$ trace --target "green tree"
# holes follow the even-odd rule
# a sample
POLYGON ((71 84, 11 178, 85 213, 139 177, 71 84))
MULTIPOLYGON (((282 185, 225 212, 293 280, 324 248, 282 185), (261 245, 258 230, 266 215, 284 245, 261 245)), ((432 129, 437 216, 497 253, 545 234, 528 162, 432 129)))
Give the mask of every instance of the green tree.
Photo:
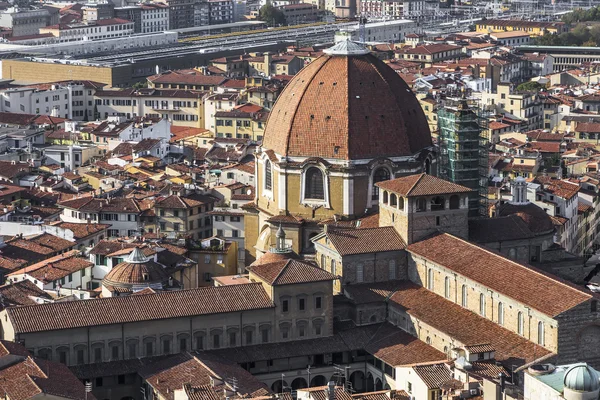
POLYGON ((275 7, 269 2, 268 2, 259 9, 258 19, 267 23, 268 27, 269 26, 285 25, 286 21, 285 16, 282 11, 275 7))
POLYGON ((139 82, 135 82, 132 86, 133 89, 136 89, 147 88, 148 84, 148 82, 146 81, 137 81, 139 82))
POLYGON ((537 82, 533 81, 529 81, 521 84, 516 87, 517 91, 538 91, 544 87, 544 86, 537 82))

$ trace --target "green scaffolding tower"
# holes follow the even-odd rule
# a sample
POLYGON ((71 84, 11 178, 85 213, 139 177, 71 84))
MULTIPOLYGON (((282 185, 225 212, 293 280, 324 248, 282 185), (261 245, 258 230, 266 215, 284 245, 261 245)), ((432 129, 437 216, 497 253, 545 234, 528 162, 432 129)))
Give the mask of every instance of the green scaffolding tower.
POLYGON ((466 99, 447 99, 442 107, 438 111, 438 124, 440 153, 439 166, 439 173, 442 178, 473 189, 473 195, 469 197, 469 216, 487 216, 488 201, 488 161, 489 153, 487 133, 487 121, 477 104, 466 99))

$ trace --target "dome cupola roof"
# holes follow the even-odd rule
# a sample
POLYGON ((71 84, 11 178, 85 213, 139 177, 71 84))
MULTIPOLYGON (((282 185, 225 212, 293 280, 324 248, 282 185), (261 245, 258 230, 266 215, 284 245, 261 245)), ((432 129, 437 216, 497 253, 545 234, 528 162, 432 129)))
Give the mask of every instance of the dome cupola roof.
POLYGON ((163 266, 146 256, 140 248, 136 247, 123 262, 116 265, 104 278, 102 282, 103 286, 109 286, 129 289, 149 287, 162 289, 163 284, 169 281, 169 275, 163 266))
POLYGON ((309 64, 294 77, 281 93, 269 116, 263 140, 263 147, 282 156, 297 157, 318 157, 326 159, 359 160, 387 157, 412 156, 432 145, 430 130, 426 118, 416 97, 406 83, 399 75, 360 44, 344 40, 325 50, 325 54, 309 64))
POLYGON ((571 390, 581 392, 592 392, 600 389, 600 375, 595 369, 585 363, 582 363, 571 366, 564 374, 564 387, 571 390))

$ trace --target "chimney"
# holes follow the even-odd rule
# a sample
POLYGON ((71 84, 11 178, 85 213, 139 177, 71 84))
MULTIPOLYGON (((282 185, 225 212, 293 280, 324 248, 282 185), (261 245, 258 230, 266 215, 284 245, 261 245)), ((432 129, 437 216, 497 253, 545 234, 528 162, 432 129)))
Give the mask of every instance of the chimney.
POLYGON ((331 381, 330 381, 327 386, 327 399, 330 400, 335 400, 335 382, 331 381))

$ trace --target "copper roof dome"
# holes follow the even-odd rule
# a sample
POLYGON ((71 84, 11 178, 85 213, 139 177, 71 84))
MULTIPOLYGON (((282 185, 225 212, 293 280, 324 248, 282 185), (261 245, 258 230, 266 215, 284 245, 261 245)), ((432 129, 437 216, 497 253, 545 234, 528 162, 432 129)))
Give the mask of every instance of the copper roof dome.
POLYGON ((164 267, 145 256, 140 248, 136 246, 126 260, 116 265, 104 278, 102 282, 103 286, 108 286, 131 289, 149 287, 157 288, 161 289, 164 283, 168 282, 169 276, 164 267))
POLYGON ((269 116, 263 141, 264 147, 284 156, 317 157, 333 159, 372 159, 378 157, 411 156, 432 145, 430 130, 425 116, 417 99, 405 82, 397 73, 359 44, 351 42, 339 42, 302 70, 293 78, 280 95, 269 116))

